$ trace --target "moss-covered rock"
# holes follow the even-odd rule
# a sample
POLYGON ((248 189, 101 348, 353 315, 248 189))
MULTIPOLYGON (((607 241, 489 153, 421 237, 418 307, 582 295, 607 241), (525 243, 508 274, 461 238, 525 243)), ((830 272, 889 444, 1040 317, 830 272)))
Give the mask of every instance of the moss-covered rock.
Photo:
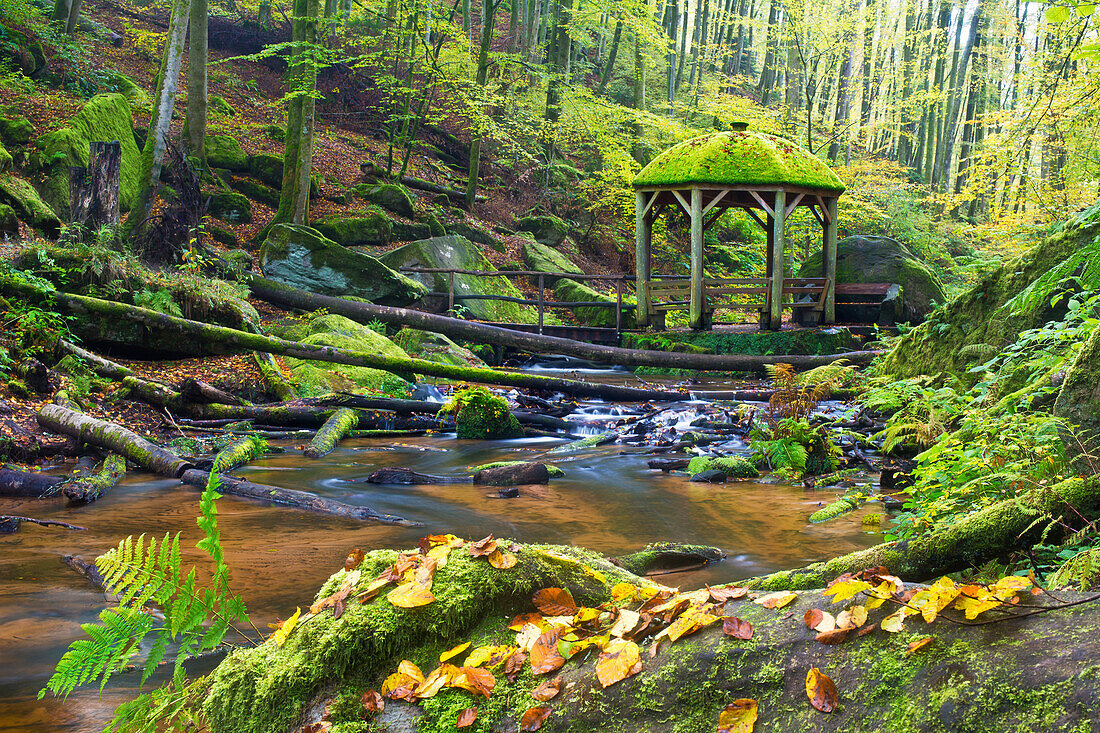
MULTIPOLYGON (((523 245, 523 258, 525 266, 530 270, 549 273, 562 273, 583 274, 583 271, 564 254, 550 247, 535 241, 525 241, 523 245)), ((547 285, 553 285, 559 278, 555 276, 543 278, 547 285)))
POLYGON ((463 237, 475 243, 487 246, 498 252, 505 252, 505 247, 499 238, 480 226, 465 219, 461 218, 445 225, 445 232, 449 234, 463 237))
MULTIPOLYGON (((525 461, 497 461, 470 467, 467 469, 471 475, 475 474, 483 470, 520 465, 525 461)), ((566 474, 564 470, 552 464, 543 464, 547 470, 549 478, 563 477, 566 474)))
POLYGON ((247 171, 249 167, 249 158, 236 139, 228 135, 208 134, 205 139, 204 149, 208 164, 212 167, 225 169, 234 172, 240 172, 247 171))
POLYGON ((41 136, 36 142, 40 151, 40 165, 44 180, 42 187, 42 197, 59 216, 67 216, 70 202, 70 167, 86 167, 89 161, 90 143, 96 141, 120 141, 122 157, 120 176, 120 207, 126 212, 139 190, 140 154, 133 134, 133 118, 129 102, 121 93, 95 95, 69 122, 69 126, 41 136))
POLYGON ((393 184, 359 184, 351 189, 354 194, 360 198, 398 214, 410 218, 415 217, 416 211, 412 199, 404 187, 393 184))
MULTIPOLYGON (((579 323, 590 326, 612 328, 616 327, 616 298, 605 295, 588 286, 571 279, 563 278, 558 280, 554 287, 555 298, 560 302, 601 302, 608 303, 610 307, 584 306, 573 308, 572 312, 579 323)), ((628 309, 624 306, 631 306, 635 304, 633 299, 623 297, 624 308, 622 318, 622 328, 635 328, 635 311, 632 307, 628 309)))
POLYGON ((206 233, 215 241, 228 247, 233 248, 239 247, 239 238, 232 232, 224 228, 212 225, 206 226, 206 233))
POLYGON ((5 204, 0 204, 0 234, 4 234, 12 236, 18 235, 19 231, 19 222, 15 211, 12 207, 5 204))
POLYGON ((393 235, 393 230, 390 218, 378 209, 371 211, 365 211, 336 215, 313 222, 313 226, 325 236, 343 246, 347 247, 384 245, 390 242, 393 235))
POLYGON ((132 107, 144 107, 150 103, 149 95, 146 90, 125 74, 112 70, 108 70, 109 78, 103 86, 111 91, 121 94, 128 99, 132 107))
POLYGON ((208 99, 210 112, 225 116, 235 116, 238 114, 236 109, 226 100, 222 96, 212 95, 208 99))
POLYGON ((716 470, 722 472, 727 478, 742 479, 759 478, 759 472, 751 462, 741 457, 730 456, 716 457, 696 456, 689 461, 687 472, 693 476, 706 471, 716 470))
POLYGON ((10 175, 0 175, 0 203, 6 203, 13 208, 21 220, 49 237, 56 237, 60 231, 62 223, 51 207, 44 201, 30 184, 23 180, 10 175))
POLYGON ((240 193, 224 191, 219 191, 210 197, 208 207, 208 213, 214 217, 233 224, 250 223, 252 219, 252 213, 251 202, 247 197, 240 193))
MULTIPOLYGON (((900 308, 892 315, 894 322, 921 323, 936 305, 945 303, 947 298, 940 280, 930 267, 903 244, 890 238, 874 236, 850 236, 840 240, 837 245, 836 279, 838 283, 894 283, 901 286, 900 308)), ((836 307, 838 321, 865 321, 877 313, 862 313, 868 307, 838 303, 836 307)), ((817 250, 803 261, 799 274, 804 277, 823 277, 821 250, 817 250)), ((870 322, 878 322, 882 325, 893 325, 876 318, 870 318, 870 322)))
MULTIPOLYGON (((496 270, 472 242, 462 237, 446 236, 417 241, 398 248, 380 257, 381 261, 393 268, 439 268, 481 271, 496 270)), ((533 307, 503 301, 477 300, 462 301, 456 297, 456 303, 463 306, 472 317, 488 321, 530 323, 537 319, 533 307)), ((487 277, 455 274, 454 279, 455 296, 475 294, 496 294, 520 298, 524 297, 507 278, 499 277, 487 277)), ((449 277, 443 273, 412 273, 412 277, 435 293, 443 293, 442 300, 445 306, 449 277)))
POLYGON ((1055 403, 1055 414, 1078 428, 1075 434, 1065 440, 1068 452, 1074 457, 1081 472, 1096 473, 1100 462, 1087 456, 1100 455, 1100 328, 1094 330, 1084 347, 1078 354, 1067 373, 1055 403))
POLYGON ((299 288, 328 295, 360 297, 379 304, 405 306, 421 297, 428 291, 423 285, 404 276, 373 257, 350 250, 326 238, 314 229, 298 225, 280 224, 272 228, 260 251, 260 265, 267 276, 299 288))
POLYGON ((11 172, 13 165, 13 157, 6 149, 2 142, 0 142, 0 174, 11 172))
POLYGON ((539 243, 553 247, 559 246, 568 234, 569 228, 565 221, 553 215, 534 215, 520 218, 517 223, 518 231, 530 232, 539 243))
POLYGON ((261 130, 266 137, 277 142, 285 142, 286 136, 286 131, 284 127, 274 124, 266 124, 261 127, 261 130))
POLYGON ((453 415, 455 422, 457 436, 461 439, 505 439, 523 437, 523 429, 509 409, 507 401, 491 392, 483 386, 479 385, 456 391, 449 402, 440 408, 439 415, 453 415))
POLYGON ((436 235, 436 231, 426 223, 409 223, 393 220, 390 223, 392 234, 392 241, 397 242, 405 242, 416 241, 429 238, 436 235))
MULTIPOLYGON (((381 370, 285 357, 282 359, 290 371, 290 380, 300 396, 307 397, 341 391, 369 394, 381 394, 404 397, 409 394, 411 385, 404 377, 381 370)), ((339 315, 326 314, 312 316, 303 326, 284 334, 308 344, 331 347, 398 358, 408 358, 408 354, 382 334, 339 315)))
POLYGON ((12 24, 6 25, 0 21, 0 61, 8 62, 16 69, 22 72, 24 76, 31 77, 35 75, 46 67, 46 58, 41 42, 31 34, 25 32, 17 28, 12 24))
POLYGON ((403 328, 394 336, 393 341, 412 357, 419 358, 434 362, 458 366, 485 367, 485 362, 468 349, 460 346, 444 335, 410 328, 403 328))
POLYGON ((283 159, 266 153, 247 156, 247 170, 250 175, 268 185, 277 189, 281 187, 283 175, 283 159))
POLYGON ((1074 286, 1082 290, 1100 290, 1100 262, 1097 257, 1097 237, 1100 233, 1100 204, 1096 204, 1071 219, 1022 256, 1009 261, 981 278, 978 282, 929 317, 927 321, 903 336, 883 361, 882 371, 903 378, 922 374, 963 373, 984 352, 966 348, 981 345, 986 355, 1016 341, 1022 331, 1039 327, 1051 320, 1059 320, 1062 314, 1051 308, 1049 296, 1060 284, 1049 273, 1071 278, 1078 269, 1083 272, 1074 286), (1011 301, 1026 291, 1031 293, 1030 305, 1011 301))
POLYGON ((634 178, 634 186, 657 186, 702 183, 736 186, 770 186, 782 184, 825 191, 838 194, 845 190, 845 186, 828 165, 804 149, 782 138, 756 131, 724 131, 696 137, 674 146, 659 155, 634 178))
POLYGON ((0 142, 14 146, 25 145, 33 139, 35 130, 33 124, 25 118, 20 116, 8 117, 0 115, 0 142))
POLYGON ((227 181, 230 187, 246 196, 251 200, 263 204, 272 209, 277 209, 280 196, 278 190, 253 179, 241 177, 232 177, 227 181))

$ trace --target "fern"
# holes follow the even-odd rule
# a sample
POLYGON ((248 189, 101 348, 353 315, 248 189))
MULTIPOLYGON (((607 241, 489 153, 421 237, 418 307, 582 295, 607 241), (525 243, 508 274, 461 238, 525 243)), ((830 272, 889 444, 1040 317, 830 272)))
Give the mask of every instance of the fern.
POLYGON ((1076 585, 1082 592, 1094 588, 1100 578, 1100 548, 1094 547, 1077 553, 1058 568, 1048 579, 1049 587, 1054 588, 1061 588, 1076 585))
POLYGON ((99 624, 86 624, 82 627, 90 638, 74 641, 39 694, 40 700, 48 691, 63 698, 80 686, 99 681, 101 689, 109 678, 129 664, 146 638, 152 635, 152 641, 142 669, 141 684, 145 683, 163 661, 171 644, 176 645, 172 686, 183 686, 183 663, 188 658, 217 647, 230 629, 249 639, 235 624, 248 619, 243 601, 230 589, 217 522, 218 474, 212 472, 201 498, 197 523, 205 535, 196 546, 208 554, 214 565, 211 587, 200 587, 194 566, 184 574, 178 535, 167 534, 160 540, 143 535, 126 537, 113 549, 98 558, 96 564, 105 579, 105 590, 117 597, 117 607, 103 611, 99 624), (164 620, 155 626, 153 617, 146 612, 150 606, 158 607, 164 620))

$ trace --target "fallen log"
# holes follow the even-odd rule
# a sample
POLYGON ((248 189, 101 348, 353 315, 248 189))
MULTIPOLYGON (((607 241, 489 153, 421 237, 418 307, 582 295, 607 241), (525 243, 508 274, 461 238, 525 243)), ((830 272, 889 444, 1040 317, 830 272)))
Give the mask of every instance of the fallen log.
POLYGON ((82 476, 74 470, 74 474, 65 484, 61 492, 74 504, 87 504, 95 501, 104 495, 117 485, 126 472, 126 460, 119 455, 112 453, 101 463, 97 470, 84 472, 82 476))
POLYGON ((404 468, 383 468, 373 472, 363 480, 367 483, 395 485, 432 485, 458 483, 467 483, 471 480, 467 478, 454 478, 421 473, 404 468))
POLYGON ((523 462, 514 464, 484 469, 473 475, 473 482, 480 485, 499 486, 510 486, 549 483, 550 477, 549 471, 544 464, 532 462, 523 462))
POLYGON ((357 413, 352 409, 344 407, 335 410, 331 416, 318 431, 308 446, 302 451, 306 457, 316 459, 328 454, 333 450, 342 438, 357 427, 358 421, 357 413))
POLYGON ((254 358, 261 372, 267 391, 279 401, 290 401, 300 397, 289 380, 282 372, 272 355, 264 352, 253 351, 254 358))
POLYGON ((98 376, 109 379, 120 380, 134 374, 131 369, 93 353, 63 339, 58 342, 59 349, 78 358, 84 362, 88 368, 98 376))
POLYGON ((39 424, 48 431, 72 436, 81 442, 114 451, 137 465, 158 474, 177 477, 193 465, 175 454, 142 438, 135 433, 119 425, 87 416, 58 405, 46 404, 36 413, 39 424))
POLYGON ((788 590, 824 587, 843 573, 853 573, 879 566, 906 581, 925 581, 945 574, 979 566, 1008 552, 1028 547, 1040 541, 1053 542, 1046 534, 1049 526, 1073 527, 1082 521, 1100 516, 1100 477, 1067 479, 1054 486, 1029 491, 1017 497, 1006 499, 959 520, 953 524, 921 536, 881 544, 826 561, 791 570, 741 581, 737 585, 763 590, 788 590))
MULTIPOLYGON (((351 505, 305 492, 257 484, 244 480, 222 475, 218 477, 219 485, 217 490, 219 494, 237 496, 301 509, 314 513, 364 521, 374 521, 405 526, 423 526, 418 522, 413 522, 394 515, 380 513, 368 507, 351 505)), ((205 488, 210 476, 208 472, 190 468, 182 472, 180 478, 183 483, 201 490, 205 488)))
POLYGON ((63 478, 37 473, 25 472, 8 468, 0 467, 0 496, 7 497, 30 498, 42 498, 58 494, 60 490, 60 486, 63 482, 63 478))
POLYGON ((246 405, 245 401, 205 382, 191 378, 187 378, 180 384, 179 391, 181 397, 186 403, 203 404, 213 403, 231 405, 246 405))
POLYGON ((718 547, 667 542, 651 543, 638 552, 616 557, 608 558, 611 562, 636 575, 641 575, 674 572, 678 570, 694 569, 702 565, 722 560, 726 556, 718 547))
POLYGON ((45 292, 27 283, 0 277, 0 288, 27 297, 42 299, 49 297, 53 307, 70 312, 92 314, 113 318, 120 318, 218 345, 232 352, 261 351, 303 359, 379 369, 397 374, 419 374, 481 384, 493 384, 628 402, 651 401, 676 401, 690 398, 690 393, 677 391, 641 389, 475 367, 456 366, 419 359, 392 357, 290 341, 172 316, 136 306, 57 291, 45 292))
MULTIPOLYGON (((303 404, 314 404, 326 406, 337 405, 366 409, 393 411, 397 414, 436 414, 442 406, 440 403, 419 400, 388 398, 366 397, 349 393, 340 393, 336 395, 302 399, 303 404)), ((521 425, 528 425, 569 432, 577 425, 557 417, 526 410, 512 410, 513 415, 521 425)))
POLYGON ((213 461, 214 468, 220 472, 227 472, 244 465, 264 454, 267 450, 264 441, 257 439, 250 434, 237 439, 218 452, 213 461))
POLYGON ((55 526, 73 530, 85 530, 88 528, 59 521, 51 520, 41 520, 23 516, 9 515, 0 515, 0 534, 13 533, 18 531, 20 524, 25 522, 45 526, 55 526))
POLYGON ((843 359, 854 365, 865 365, 882 351, 860 351, 821 356, 793 355, 703 354, 652 351, 591 344, 564 338, 521 332, 490 325, 403 308, 384 306, 316 294, 258 276, 252 276, 248 284, 254 296, 276 305, 310 311, 323 309, 364 324, 375 321, 443 334, 451 338, 506 346, 534 353, 567 355, 602 363, 633 367, 642 366, 660 368, 715 371, 760 372, 769 364, 787 363, 798 369, 810 369, 843 359))
POLYGON ((106 592, 106 580, 102 574, 98 569, 94 562, 89 563, 79 556, 71 555, 64 555, 61 560, 73 570, 84 577, 101 591, 106 592))

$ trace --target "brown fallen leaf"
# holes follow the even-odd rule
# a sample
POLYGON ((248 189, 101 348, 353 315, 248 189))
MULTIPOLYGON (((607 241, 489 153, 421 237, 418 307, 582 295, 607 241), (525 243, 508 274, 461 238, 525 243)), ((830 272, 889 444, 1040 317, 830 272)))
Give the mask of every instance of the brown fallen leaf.
POLYGON ((754 629, 751 623, 737 617, 725 617, 723 621, 723 632, 727 635, 740 640, 749 640, 752 638, 754 629))
POLYGON ((488 556, 497 549, 497 543, 491 534, 482 539, 472 543, 468 546, 468 551, 471 556, 476 557, 488 556))
POLYGON ((808 672, 806 680, 806 692, 812 706, 820 711, 828 713, 834 711, 838 703, 838 692, 832 680, 815 667, 808 672))
POLYGON ((546 702, 554 698, 560 693, 563 683, 561 677, 560 676, 546 680, 531 693, 534 698, 541 702, 546 702))
POLYGON ((560 668, 566 661, 557 648, 561 633, 561 629, 554 629, 541 634, 530 649, 530 656, 532 668, 532 673, 537 675, 550 673, 560 668))
POLYGON ((379 713, 383 711, 385 706, 385 702, 382 696, 374 689, 365 691, 361 699, 367 713, 379 713))
POLYGON ((556 588, 546 588, 535 593, 533 597, 534 604, 545 616, 573 616, 578 610, 575 602, 568 589, 556 588))
POLYGON ((818 642, 829 645, 834 645, 843 643, 854 629, 854 627, 845 627, 819 633, 815 637, 818 642))
POLYGON ((816 608, 811 608, 806 611, 804 615, 804 623, 808 629, 815 629, 822 621, 824 617, 824 612, 816 608))
POLYGON ((756 603, 770 609, 780 609, 791 603, 797 599, 797 593, 789 592, 778 592, 766 595, 755 600, 756 603))
POLYGON ((359 548, 354 548, 345 560, 344 569, 345 571, 349 572, 357 568, 362 563, 365 558, 365 553, 359 548))
POLYGON ((332 730, 332 725, 330 722, 322 720, 311 724, 302 729, 302 733, 327 733, 332 730))
POLYGON ((456 728, 467 728, 475 722, 477 714, 477 707, 470 707, 461 711, 456 721, 456 728))
POLYGON ((486 669, 471 667, 460 667, 461 674, 449 683, 449 686, 465 689, 475 694, 480 694, 487 698, 490 694, 495 685, 496 680, 493 674, 486 669))
POLYGON ((708 587, 710 598, 714 603, 724 603, 731 600, 739 599, 747 595, 749 591, 747 588, 734 586, 732 587, 708 587))
POLYGON ((905 655, 909 656, 932 643, 935 637, 930 636, 908 643, 905 655))
POLYGON ((723 709, 719 715, 718 728, 718 733, 752 733, 756 721, 758 717, 758 703, 752 699, 737 699, 723 709))
POLYGON ((866 635, 872 632, 877 628, 877 624, 870 624, 859 629, 857 635, 857 636, 861 637, 866 635))
POLYGON ((525 733, 529 732, 538 731, 551 713, 551 708, 544 706, 536 706, 525 711, 521 719, 521 726, 520 730, 525 733))
POLYGON ((603 689, 612 685, 641 671, 641 665, 638 645, 630 640, 617 639, 610 642, 600 655, 596 665, 597 677, 603 689))
POLYGON ((518 561, 516 557, 513 553, 505 551, 503 553, 500 549, 496 549, 488 555, 488 561, 491 566, 497 569, 509 569, 515 566, 518 561))

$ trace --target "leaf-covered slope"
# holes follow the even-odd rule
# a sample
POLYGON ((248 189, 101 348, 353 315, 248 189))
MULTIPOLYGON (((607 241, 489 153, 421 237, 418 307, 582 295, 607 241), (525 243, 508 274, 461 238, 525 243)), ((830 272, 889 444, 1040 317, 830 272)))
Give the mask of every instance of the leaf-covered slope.
POLYGON ((1057 308, 1050 305, 1050 296, 1061 287, 1089 290, 1100 289, 1100 204, 1096 204, 1071 219, 1022 256, 1006 263, 984 277, 966 292, 932 314, 926 322, 903 337, 883 362, 883 371, 900 378, 963 371, 984 352, 966 347, 985 345, 996 350, 1015 340, 1022 331, 1040 326, 1059 315, 1057 308))

